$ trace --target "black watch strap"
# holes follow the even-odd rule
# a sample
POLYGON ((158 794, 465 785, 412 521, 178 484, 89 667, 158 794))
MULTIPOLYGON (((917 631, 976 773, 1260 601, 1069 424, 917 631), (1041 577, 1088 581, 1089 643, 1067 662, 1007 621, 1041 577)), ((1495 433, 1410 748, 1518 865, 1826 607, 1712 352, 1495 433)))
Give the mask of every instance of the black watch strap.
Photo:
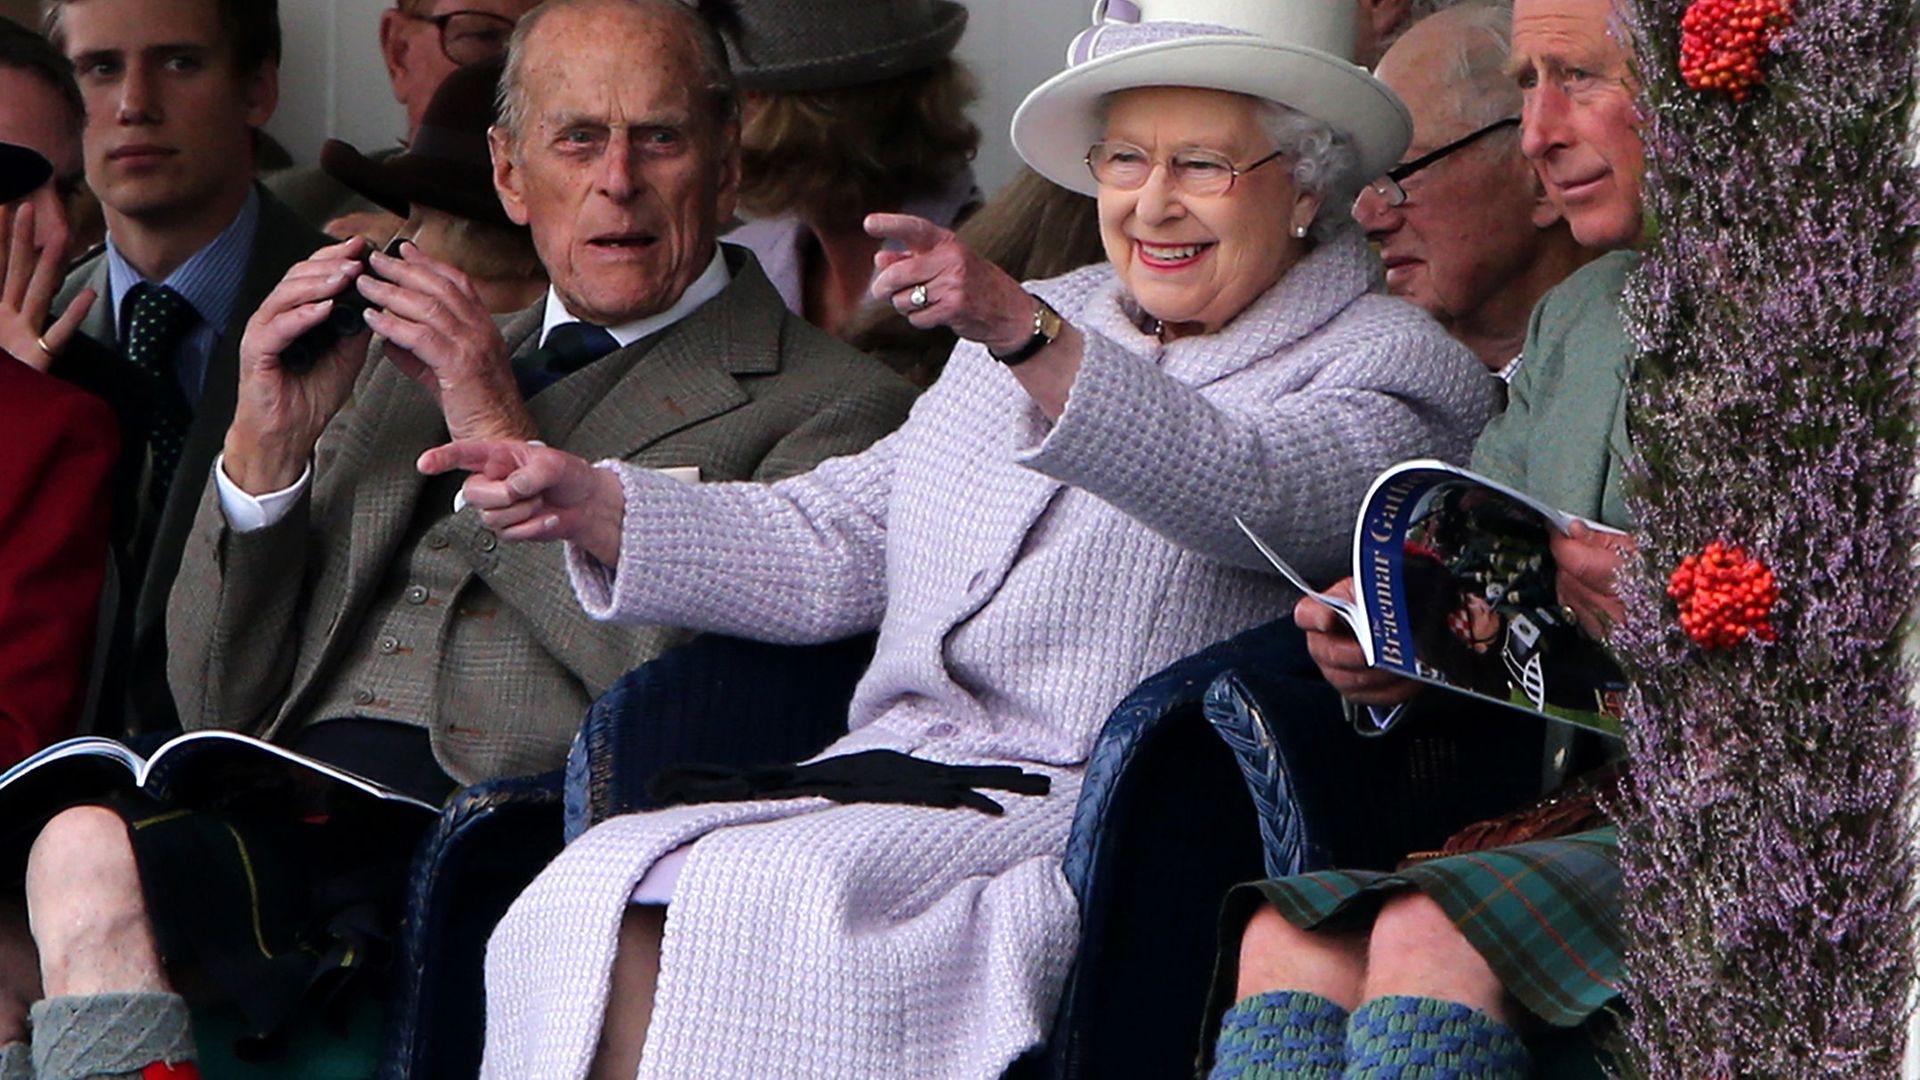
POLYGON ((1064 325, 1063 319, 1052 307, 1038 297, 1034 297, 1035 307, 1033 334, 1019 347, 1006 355, 988 351, 995 360, 1009 367, 1016 366, 1028 360, 1057 339, 1064 325))

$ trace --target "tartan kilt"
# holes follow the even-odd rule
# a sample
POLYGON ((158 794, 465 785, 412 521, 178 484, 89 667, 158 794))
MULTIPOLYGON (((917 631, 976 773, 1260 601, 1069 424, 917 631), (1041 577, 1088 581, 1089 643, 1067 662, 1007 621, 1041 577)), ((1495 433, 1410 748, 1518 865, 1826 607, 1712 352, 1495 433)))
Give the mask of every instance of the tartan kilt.
POLYGON ((1299 929, 1352 929, 1369 923, 1388 894, 1407 887, 1416 888, 1440 905, 1517 1001, 1545 1022, 1560 1027, 1576 1027, 1618 996, 1621 966, 1618 900, 1620 885, 1617 830, 1610 826, 1562 837, 1431 859, 1390 872, 1329 870, 1241 885, 1231 893, 1223 918, 1222 969, 1232 971, 1241 929, 1263 898, 1299 929))

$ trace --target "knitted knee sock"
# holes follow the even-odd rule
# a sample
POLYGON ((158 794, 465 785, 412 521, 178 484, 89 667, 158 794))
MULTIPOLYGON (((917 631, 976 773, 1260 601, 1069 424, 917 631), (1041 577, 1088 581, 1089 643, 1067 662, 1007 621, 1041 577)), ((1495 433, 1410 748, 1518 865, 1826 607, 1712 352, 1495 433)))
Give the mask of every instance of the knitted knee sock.
POLYGON ((1343 1033, 1349 1016, 1344 1008, 1322 996, 1298 991, 1275 991, 1247 997, 1234 1005, 1223 1017, 1216 1047, 1216 1060, 1208 1080, 1269 1080, 1280 1077, 1304 1077, 1316 1080, 1331 1080, 1341 1074, 1343 1033))
POLYGON ((14 1042, 0 1045, 0 1080, 34 1080, 30 1045, 25 1042, 14 1042))
POLYGON ((1527 1050, 1511 1030, 1487 1014, 1458 1003, 1424 997, 1388 996, 1369 1000, 1353 1013, 1346 1035, 1347 1077, 1368 1080, 1526 1080, 1532 1068, 1527 1050))
POLYGON ((31 1008, 33 1065, 38 1080, 198 1080, 187 1008, 179 995, 160 993, 115 993, 55 997, 38 1002, 31 1008))

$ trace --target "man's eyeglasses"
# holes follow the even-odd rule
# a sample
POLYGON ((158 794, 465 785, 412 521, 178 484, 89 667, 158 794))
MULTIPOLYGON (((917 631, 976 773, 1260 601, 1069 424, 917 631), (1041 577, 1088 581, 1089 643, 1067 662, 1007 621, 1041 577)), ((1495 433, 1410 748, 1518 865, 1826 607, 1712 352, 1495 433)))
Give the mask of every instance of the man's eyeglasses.
POLYGON ((1492 133, 1520 123, 1519 117, 1508 117, 1489 124, 1422 156, 1394 167, 1381 177, 1367 186, 1389 206, 1398 208, 1408 200, 1402 184, 1411 176, 1492 133))
MULTIPOLYGON (((1166 163, 1175 187, 1193 197, 1213 197, 1228 193, 1238 177, 1282 156, 1278 150, 1244 167, 1237 167, 1222 154, 1202 149, 1176 151, 1166 163)), ((1155 162, 1147 151, 1133 144, 1115 141, 1093 143, 1084 160, 1098 183, 1117 190, 1128 191, 1140 188, 1151 175, 1155 162)))
POLYGON ((433 16, 409 14, 408 18, 433 24, 437 29, 442 52, 450 62, 463 67, 504 57, 509 39, 516 25, 514 20, 491 13, 461 10, 433 16))

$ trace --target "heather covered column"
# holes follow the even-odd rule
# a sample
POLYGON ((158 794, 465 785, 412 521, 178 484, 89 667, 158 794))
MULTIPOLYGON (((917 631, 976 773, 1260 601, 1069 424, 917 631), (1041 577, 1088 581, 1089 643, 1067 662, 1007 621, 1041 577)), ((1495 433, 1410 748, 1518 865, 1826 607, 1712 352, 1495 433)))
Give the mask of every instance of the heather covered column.
POLYGON ((1907 809, 1913 768, 1913 722, 1900 644, 1915 585, 1913 348, 1916 190, 1907 141, 1916 40, 1909 0, 1621 0, 1631 21, 1646 120, 1647 204, 1654 234, 1627 299, 1640 350, 1630 394, 1630 425, 1640 465, 1630 506, 1643 527, 1640 564, 1626 574, 1627 618, 1613 639, 1639 688, 1629 706, 1630 783, 1621 812, 1629 942, 1630 1066, 1650 1077, 1888 1077, 1899 1071, 1914 966, 1913 855, 1907 809), (1721 632, 1689 635, 1667 590, 1672 571, 1717 540, 1773 574, 1772 642, 1721 632), (1697 43, 1682 54, 1682 23, 1690 6, 1697 43))

